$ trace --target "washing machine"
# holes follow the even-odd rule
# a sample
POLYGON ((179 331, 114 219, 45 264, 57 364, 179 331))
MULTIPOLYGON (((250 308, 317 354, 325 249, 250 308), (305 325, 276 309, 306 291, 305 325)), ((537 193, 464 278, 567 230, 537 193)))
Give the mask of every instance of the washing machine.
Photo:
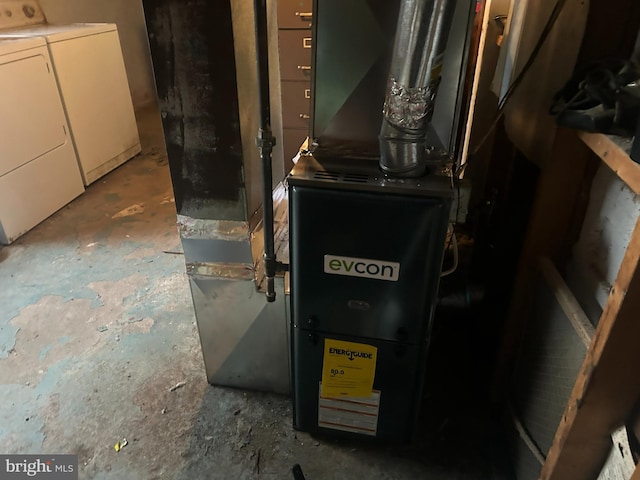
MULTIPOLYGON (((43 23, 0 31, 0 38, 13 38, 42 37, 47 43, 64 106, 84 183, 87 186, 140 152, 140 141, 116 24, 79 24, 59 25, 43 23)), ((40 15, 38 2, 15 2, 16 8, 13 16, 40 15)))
POLYGON ((0 143, 0 243, 9 244, 82 193, 84 188, 47 47, 44 38, 27 38, 26 39, 0 40, 0 143))

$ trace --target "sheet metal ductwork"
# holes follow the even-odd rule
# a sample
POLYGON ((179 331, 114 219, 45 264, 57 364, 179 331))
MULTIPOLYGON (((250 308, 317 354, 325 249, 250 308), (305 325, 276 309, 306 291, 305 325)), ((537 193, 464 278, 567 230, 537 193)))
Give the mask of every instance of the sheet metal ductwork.
POLYGON ((426 142, 427 128, 433 115, 435 100, 441 77, 444 54, 456 4, 456 0, 406 0, 401 3, 383 111, 383 120, 380 132, 380 166, 383 171, 392 175, 405 176, 421 176, 425 171, 429 158, 428 146, 426 142))

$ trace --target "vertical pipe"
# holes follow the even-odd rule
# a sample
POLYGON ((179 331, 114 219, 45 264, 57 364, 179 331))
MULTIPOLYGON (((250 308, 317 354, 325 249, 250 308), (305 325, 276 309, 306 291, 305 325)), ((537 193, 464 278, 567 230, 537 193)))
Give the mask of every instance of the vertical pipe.
POLYGON ((266 297, 269 302, 275 301, 275 287, 274 282, 277 266, 274 249, 274 232, 272 186, 272 160, 271 156, 275 140, 272 134, 270 122, 269 77, 268 54, 268 41, 266 0, 254 0, 256 49, 256 61, 258 77, 259 128, 256 143, 258 147, 262 166, 263 199, 264 262, 266 282, 266 297))
POLYGON ((457 0, 404 0, 400 8, 383 112, 383 120, 380 133, 380 167, 386 173, 402 176, 419 176, 424 173, 426 166, 426 132, 432 116, 442 68, 442 62, 457 0))

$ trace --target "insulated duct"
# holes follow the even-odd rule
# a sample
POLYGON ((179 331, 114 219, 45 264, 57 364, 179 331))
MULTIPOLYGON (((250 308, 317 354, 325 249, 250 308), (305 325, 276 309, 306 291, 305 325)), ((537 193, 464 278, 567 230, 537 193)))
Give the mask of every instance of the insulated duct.
POLYGON ((383 110, 383 119, 379 138, 380 146, 380 166, 383 171, 392 175, 414 177, 424 175, 428 161, 428 154, 426 140, 426 133, 433 114, 435 99, 440 81, 444 54, 455 8, 456 0, 404 0, 401 4, 396 33, 383 110))

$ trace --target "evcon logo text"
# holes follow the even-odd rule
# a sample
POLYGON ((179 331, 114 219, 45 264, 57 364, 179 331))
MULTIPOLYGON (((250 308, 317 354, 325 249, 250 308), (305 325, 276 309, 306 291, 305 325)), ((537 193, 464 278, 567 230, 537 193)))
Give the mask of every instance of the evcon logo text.
POLYGON ((380 260, 324 255, 324 272, 330 274, 359 277, 391 281, 397 281, 399 274, 400 264, 395 262, 388 262, 380 260))

